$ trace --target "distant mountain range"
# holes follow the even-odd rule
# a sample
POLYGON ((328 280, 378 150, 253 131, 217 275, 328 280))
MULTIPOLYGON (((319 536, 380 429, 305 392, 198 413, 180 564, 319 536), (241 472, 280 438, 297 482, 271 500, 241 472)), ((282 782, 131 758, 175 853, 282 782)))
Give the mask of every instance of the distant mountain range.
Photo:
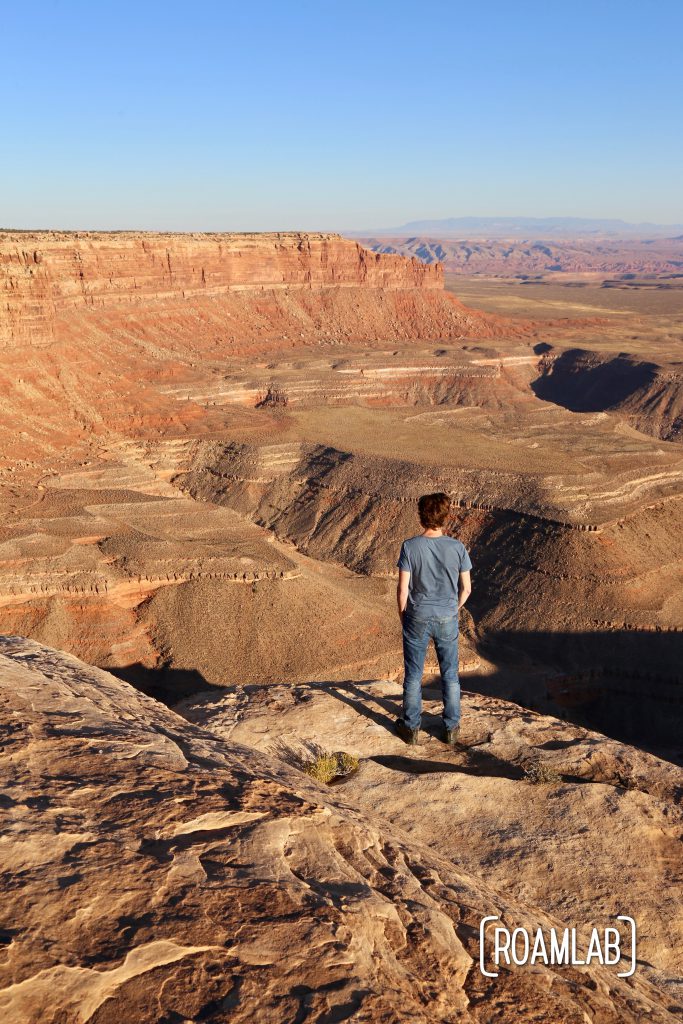
POLYGON ((539 240, 505 238, 467 239, 436 236, 431 232, 425 235, 361 236, 357 239, 363 246, 379 253, 391 253, 417 258, 426 263, 441 263, 446 272, 457 274, 530 278, 538 278, 556 274, 597 275, 633 279, 640 275, 662 277, 683 281, 683 237, 658 237, 622 238, 600 235, 539 240))
POLYGON ((670 237, 683 233, 683 224, 663 225, 646 222, 631 223, 618 219, 599 219, 572 217, 533 218, 529 217, 457 217, 444 219, 411 221, 398 227, 346 232, 347 237, 394 237, 429 236, 438 238, 483 239, 501 238, 534 240, 563 239, 583 237, 640 238, 647 237, 670 237))

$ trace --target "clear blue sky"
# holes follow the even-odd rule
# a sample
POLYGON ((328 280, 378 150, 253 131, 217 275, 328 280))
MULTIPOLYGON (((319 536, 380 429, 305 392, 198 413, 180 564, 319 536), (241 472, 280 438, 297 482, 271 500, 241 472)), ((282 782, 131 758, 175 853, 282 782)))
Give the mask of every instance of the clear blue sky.
POLYGON ((683 3, 677 0, 644 3, 604 0, 489 2, 373 0, 257 0, 189 2, 146 0, 33 0, 3 4, 0 26, 3 80, 0 125, 0 225, 18 227, 171 229, 175 230, 370 229, 422 218, 475 215, 620 217, 630 221, 683 222, 683 3))

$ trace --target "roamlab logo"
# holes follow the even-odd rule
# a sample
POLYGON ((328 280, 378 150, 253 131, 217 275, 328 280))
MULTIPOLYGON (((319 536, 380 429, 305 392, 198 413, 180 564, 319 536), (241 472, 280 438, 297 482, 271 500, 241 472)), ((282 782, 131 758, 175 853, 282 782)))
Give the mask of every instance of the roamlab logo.
POLYGON ((512 931, 503 923, 487 930, 488 923, 502 920, 496 915, 484 916, 480 923, 480 955, 479 966, 482 974, 493 978, 498 977, 499 971, 494 969, 503 966, 525 966, 534 964, 580 966, 597 963, 603 966, 616 967, 626 960, 629 964, 628 969, 617 972, 617 976, 624 978, 634 974, 636 963, 636 921, 628 915, 618 915, 615 920, 625 923, 620 928, 613 925, 600 929, 592 926, 587 942, 582 942, 576 927, 559 930, 554 928, 544 929, 540 927, 532 932, 523 927, 516 927, 512 931))

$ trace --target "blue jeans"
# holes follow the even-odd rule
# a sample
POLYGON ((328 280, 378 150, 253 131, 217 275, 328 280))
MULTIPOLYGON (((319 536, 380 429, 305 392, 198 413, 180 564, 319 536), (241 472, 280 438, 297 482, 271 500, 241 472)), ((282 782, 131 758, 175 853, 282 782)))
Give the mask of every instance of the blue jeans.
POLYGON ((444 617, 419 617, 407 611, 403 615, 402 629, 404 662, 403 706, 403 720, 410 729, 419 729, 421 723, 422 705, 422 679, 426 653, 430 638, 433 638, 440 669, 443 701, 443 720, 446 728, 451 729, 459 725, 461 713, 460 706, 460 686, 458 672, 458 647, 459 621, 457 612, 444 617))

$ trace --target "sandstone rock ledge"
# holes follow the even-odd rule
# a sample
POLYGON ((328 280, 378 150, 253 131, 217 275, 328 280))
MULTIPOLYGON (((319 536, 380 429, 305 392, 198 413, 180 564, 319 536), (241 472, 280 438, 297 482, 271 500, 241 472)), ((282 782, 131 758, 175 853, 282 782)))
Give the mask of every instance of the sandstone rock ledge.
POLYGON ((516 905, 440 857, 367 816, 282 763, 245 746, 217 739, 103 671, 92 669, 72 657, 17 637, 0 638, 0 799, 3 809, 0 863, 3 887, 0 959, 0 1013, 4 1022, 97 1022, 319 1022, 470 1022, 543 1020, 549 1022, 672 1022, 678 1018, 660 993, 637 977, 620 981, 610 969, 516 968, 486 980, 477 969, 478 923, 484 914, 499 914, 510 927, 561 924, 531 909, 516 905))

